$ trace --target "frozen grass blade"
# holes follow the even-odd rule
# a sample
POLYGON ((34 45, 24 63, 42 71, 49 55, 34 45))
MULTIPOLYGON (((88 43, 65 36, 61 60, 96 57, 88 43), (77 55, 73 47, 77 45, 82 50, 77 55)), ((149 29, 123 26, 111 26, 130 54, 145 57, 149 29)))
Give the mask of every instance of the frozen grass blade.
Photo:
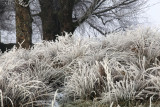
POLYGON ((1 107, 4 107, 3 103, 3 99, 2 90, 0 90, 1 102, 1 107))
POLYGON ((57 89, 54 95, 54 100, 53 98, 51 106, 54 107, 55 103, 58 90, 59 89, 57 89))
POLYGON ((160 37, 160 33, 153 29, 147 28, 138 28, 122 32, 114 33, 107 36, 103 38, 77 38, 66 33, 65 36, 59 36, 57 42, 50 42, 44 41, 40 43, 35 44, 30 50, 26 50, 21 48, 19 49, 14 48, 10 51, 0 55, 0 79, 1 99, 1 106, 5 106, 7 105, 6 101, 10 102, 10 106, 18 106, 19 102, 24 106, 32 106, 41 105, 45 100, 49 101, 43 105, 47 106, 55 102, 56 93, 54 92, 58 89, 61 94, 62 92, 64 101, 68 101, 72 99, 76 100, 78 99, 97 100, 104 104, 109 102, 113 107, 115 103, 120 106, 121 106, 120 102, 125 100, 129 105, 131 101, 136 100, 145 101, 149 101, 152 96, 152 101, 159 100, 160 84, 160 37), (52 103, 50 99, 54 99, 52 103), (114 104, 110 102, 115 102, 114 104))

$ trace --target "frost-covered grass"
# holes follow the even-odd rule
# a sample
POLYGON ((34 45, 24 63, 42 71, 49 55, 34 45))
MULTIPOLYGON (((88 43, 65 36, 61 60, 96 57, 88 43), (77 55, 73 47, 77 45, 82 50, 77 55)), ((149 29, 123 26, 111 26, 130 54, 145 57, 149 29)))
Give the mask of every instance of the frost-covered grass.
POLYGON ((70 37, 70 34, 66 34, 66 37, 60 36, 56 42, 49 42, 45 41, 42 43, 35 44, 30 50, 20 49, 14 48, 10 51, 0 55, 0 98, 1 106, 18 107, 41 106, 39 105, 52 106, 51 100, 56 99, 55 92, 58 88, 58 93, 62 93, 62 98, 57 96, 57 100, 63 100, 59 102, 74 100, 93 100, 103 105, 108 104, 111 106, 125 106, 132 105, 132 106, 146 102, 151 105, 153 103, 159 101, 160 89, 160 33, 155 30, 147 28, 142 29, 138 28, 133 30, 129 30, 125 32, 114 33, 102 38, 78 38, 75 36, 70 37))

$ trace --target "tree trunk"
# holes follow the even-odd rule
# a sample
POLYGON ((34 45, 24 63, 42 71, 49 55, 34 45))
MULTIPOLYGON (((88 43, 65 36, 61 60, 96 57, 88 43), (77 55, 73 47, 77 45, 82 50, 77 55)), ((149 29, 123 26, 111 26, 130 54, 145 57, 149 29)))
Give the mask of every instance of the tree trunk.
POLYGON ((57 34, 60 35, 62 31, 63 33, 64 31, 73 33, 74 32, 76 28, 75 23, 73 23, 72 18, 72 13, 74 5, 75 0, 44 0, 39 0, 39 1, 41 8, 41 13, 38 15, 41 17, 42 23, 43 36, 43 40, 55 40, 57 34))
POLYGON ((53 0, 40 0, 39 3, 40 1, 41 11, 40 15, 42 22, 43 38, 43 40, 54 40, 56 39, 56 35, 59 34, 60 34, 60 26, 57 14, 57 11, 54 10, 53 5, 53 0))
POLYGON ((75 31, 76 27, 73 22, 72 19, 72 13, 74 5, 75 0, 60 0, 61 9, 60 10, 58 16, 59 16, 59 20, 61 24, 61 32, 65 32, 64 31, 73 33, 75 31))
POLYGON ((29 6, 25 7, 24 7, 20 5, 19 4, 19 0, 15 0, 16 17, 16 41, 17 47, 19 47, 19 43, 21 44, 22 48, 26 48, 27 49, 31 46, 32 40, 32 20, 30 11, 29 6))

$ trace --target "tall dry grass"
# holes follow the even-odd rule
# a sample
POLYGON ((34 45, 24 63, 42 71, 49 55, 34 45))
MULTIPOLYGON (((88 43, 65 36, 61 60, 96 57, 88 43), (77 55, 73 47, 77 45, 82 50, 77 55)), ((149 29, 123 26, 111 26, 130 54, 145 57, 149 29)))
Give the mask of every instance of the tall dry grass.
POLYGON ((138 28, 133 30, 129 30, 125 32, 114 33, 107 36, 103 38, 83 38, 74 36, 70 37, 71 34, 67 34, 63 37, 59 36, 56 42, 49 42, 45 41, 41 43, 35 44, 30 50, 20 49, 16 49, 15 47, 10 51, 0 55, 0 86, 1 106, 4 107, 9 105, 11 107, 34 106, 38 106, 42 105, 46 106, 52 106, 53 100, 57 99, 57 101, 62 99, 67 102, 70 98, 75 100, 80 99, 99 101, 102 104, 116 102, 117 105, 124 101, 152 101, 159 101, 160 79, 160 33, 154 29, 146 28, 138 28), (57 94, 62 92, 62 98, 57 94), (57 92, 56 90, 60 90, 57 92), (55 92, 57 96, 55 96, 55 92))

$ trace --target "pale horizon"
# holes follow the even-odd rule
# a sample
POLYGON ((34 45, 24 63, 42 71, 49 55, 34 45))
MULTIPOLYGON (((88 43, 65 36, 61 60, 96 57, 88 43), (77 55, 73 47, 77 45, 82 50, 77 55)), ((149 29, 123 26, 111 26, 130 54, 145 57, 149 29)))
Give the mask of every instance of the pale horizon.
POLYGON ((158 26, 156 27, 160 26, 160 0, 149 0, 148 3, 149 7, 145 10, 145 16, 143 17, 146 17, 148 22, 146 22, 150 25, 148 26, 158 26))

